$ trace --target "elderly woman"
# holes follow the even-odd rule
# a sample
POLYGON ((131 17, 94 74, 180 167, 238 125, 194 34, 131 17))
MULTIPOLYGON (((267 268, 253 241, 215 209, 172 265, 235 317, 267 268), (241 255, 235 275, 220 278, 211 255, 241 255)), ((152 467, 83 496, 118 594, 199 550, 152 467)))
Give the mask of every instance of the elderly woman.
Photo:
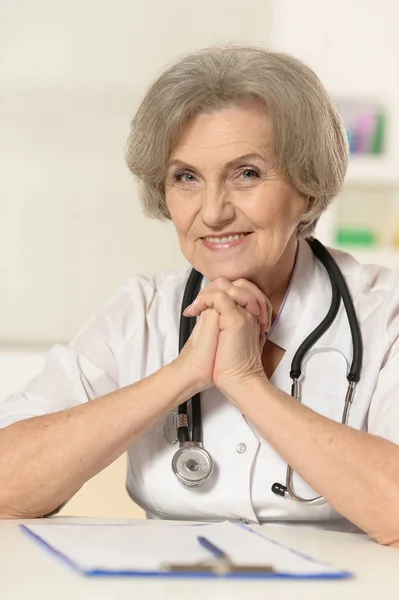
POLYGON ((140 181, 143 206, 148 215, 172 220, 182 252, 194 269, 159 274, 151 278, 135 277, 128 281, 67 347, 55 346, 50 352, 43 372, 0 406, 0 515, 7 518, 44 516, 55 512, 88 480, 127 450, 128 454, 127 490, 133 500, 146 510, 148 517, 199 520, 243 520, 249 522, 297 522, 344 529, 360 528, 382 544, 399 545, 399 345, 399 290, 397 274, 381 267, 360 265, 350 255, 331 250, 333 258, 312 236, 319 217, 341 189, 348 159, 345 133, 335 109, 314 72, 292 57, 252 47, 221 47, 207 49, 179 60, 153 83, 133 120, 127 155, 129 167, 140 181))

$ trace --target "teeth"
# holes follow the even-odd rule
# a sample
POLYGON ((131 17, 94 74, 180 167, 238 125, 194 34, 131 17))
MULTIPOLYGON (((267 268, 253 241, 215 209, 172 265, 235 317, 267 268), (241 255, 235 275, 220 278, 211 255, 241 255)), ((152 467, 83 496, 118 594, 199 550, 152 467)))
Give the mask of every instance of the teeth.
POLYGON ((246 234, 242 233, 244 234, 238 234, 229 236, 221 237, 214 237, 206 236, 204 239, 209 242, 214 243, 225 243, 237 240, 245 236, 246 234))

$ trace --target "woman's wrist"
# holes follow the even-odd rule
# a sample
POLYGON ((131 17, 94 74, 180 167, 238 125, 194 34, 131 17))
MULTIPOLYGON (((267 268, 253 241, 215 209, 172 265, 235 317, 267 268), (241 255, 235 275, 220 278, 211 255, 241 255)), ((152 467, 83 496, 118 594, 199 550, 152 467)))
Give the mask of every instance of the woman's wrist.
POLYGON ((176 396, 177 404, 184 402, 196 394, 204 390, 208 386, 194 378, 184 360, 179 357, 164 367, 171 378, 176 389, 176 396))
POLYGON ((241 409, 243 409, 256 398, 270 391, 274 387, 270 382, 264 373, 259 373, 240 378, 241 379, 235 379, 217 386, 220 391, 224 395, 234 404, 241 409))

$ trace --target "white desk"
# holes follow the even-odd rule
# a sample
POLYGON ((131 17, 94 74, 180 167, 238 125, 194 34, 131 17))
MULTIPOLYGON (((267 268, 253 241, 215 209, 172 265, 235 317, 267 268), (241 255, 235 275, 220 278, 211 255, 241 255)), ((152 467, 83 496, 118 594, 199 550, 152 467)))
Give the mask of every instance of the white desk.
MULTIPOLYGON (((268 536, 306 554, 354 572, 356 576, 353 580, 331 581, 213 580, 111 577, 88 578, 75 573, 48 554, 19 530, 17 521, 0 521, 0 596, 1 600, 167 600, 203 600, 242 599, 251 600, 271 598, 301 600, 338 600, 355 599, 360 600, 399 599, 399 550, 380 546, 363 535, 350 534, 306 529, 298 526, 280 527, 266 525, 256 528, 268 536)), ((55 517, 46 522, 86 522, 90 519, 55 517)), ((161 526, 163 522, 145 521, 143 526, 161 526)), ((91 519, 90 522, 103 523, 112 520, 91 519)))

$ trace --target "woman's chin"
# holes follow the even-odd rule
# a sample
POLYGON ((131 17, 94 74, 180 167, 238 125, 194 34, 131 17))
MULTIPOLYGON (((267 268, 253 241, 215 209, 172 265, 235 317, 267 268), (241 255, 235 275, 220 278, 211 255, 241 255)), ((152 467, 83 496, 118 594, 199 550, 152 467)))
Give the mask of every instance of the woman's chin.
POLYGON ((208 265, 210 266, 204 266, 201 272, 210 282, 218 278, 222 277, 231 281, 235 281, 241 278, 253 280, 255 274, 253 270, 254 269, 239 267, 236 265, 212 265, 214 266, 208 265))

